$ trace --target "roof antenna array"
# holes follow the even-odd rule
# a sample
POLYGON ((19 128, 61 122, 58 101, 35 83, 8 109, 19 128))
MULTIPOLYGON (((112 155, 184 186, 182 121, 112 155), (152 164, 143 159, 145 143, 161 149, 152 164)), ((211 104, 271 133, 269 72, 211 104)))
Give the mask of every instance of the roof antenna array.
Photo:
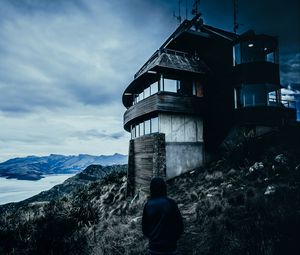
POLYGON ((185 3, 185 18, 187 21, 188 17, 188 0, 186 0, 185 3))
POLYGON ((181 1, 183 0, 178 0, 178 16, 175 15, 175 11, 173 14, 173 16, 177 19, 178 25, 180 25, 182 20, 181 13, 181 1))
POLYGON ((199 9, 200 4, 200 0, 195 0, 193 4, 192 12, 191 12, 193 16, 195 16, 199 14, 200 12, 200 7, 199 9))
POLYGON ((235 34, 237 34, 237 30, 239 27, 239 25, 237 21, 238 9, 238 0, 233 0, 233 6, 234 8, 233 17, 234 15, 233 20, 233 30, 235 34))

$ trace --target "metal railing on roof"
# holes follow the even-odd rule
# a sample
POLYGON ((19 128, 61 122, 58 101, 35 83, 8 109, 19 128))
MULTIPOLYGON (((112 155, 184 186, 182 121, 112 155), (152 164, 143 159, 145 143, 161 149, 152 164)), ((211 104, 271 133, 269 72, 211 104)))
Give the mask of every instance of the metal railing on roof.
POLYGON ((174 50, 163 48, 165 49, 160 49, 155 52, 148 60, 139 70, 134 76, 134 80, 135 79, 140 75, 141 75, 146 68, 156 59, 161 55, 165 53, 177 56, 185 57, 189 57, 192 56, 188 53, 174 50))

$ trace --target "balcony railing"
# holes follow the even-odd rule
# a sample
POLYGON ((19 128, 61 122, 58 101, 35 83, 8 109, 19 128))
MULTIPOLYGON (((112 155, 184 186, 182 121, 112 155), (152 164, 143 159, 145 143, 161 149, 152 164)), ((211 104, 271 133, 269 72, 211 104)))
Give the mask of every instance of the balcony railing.
POLYGON ((186 57, 190 57, 192 56, 188 53, 174 50, 168 49, 160 49, 156 51, 149 59, 140 69, 134 76, 135 79, 143 73, 151 63, 161 55, 165 53, 177 56, 186 57))
POLYGON ((275 98, 269 98, 269 100, 268 105, 272 106, 276 106, 280 105, 288 108, 296 108, 296 101, 294 100, 286 100, 282 99, 278 101, 277 99, 277 102, 275 98))

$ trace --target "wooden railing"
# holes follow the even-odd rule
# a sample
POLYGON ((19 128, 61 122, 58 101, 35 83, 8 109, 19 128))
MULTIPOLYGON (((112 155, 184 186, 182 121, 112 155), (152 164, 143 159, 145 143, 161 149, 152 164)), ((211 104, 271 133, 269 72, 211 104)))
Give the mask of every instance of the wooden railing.
POLYGON ((189 53, 179 51, 168 49, 159 49, 161 50, 157 50, 149 59, 140 69, 134 76, 135 79, 142 74, 147 67, 156 59, 162 54, 164 54, 164 53, 178 56, 185 57, 191 57, 189 53))
POLYGON ((141 118, 145 117, 146 115, 158 112, 183 113, 200 115, 205 111, 204 106, 203 98, 198 97, 194 96, 185 96, 179 95, 175 93, 169 92, 160 92, 153 95, 141 101, 127 109, 127 110, 124 114, 124 127, 128 132, 130 128, 130 124, 134 123, 134 119, 141 118))

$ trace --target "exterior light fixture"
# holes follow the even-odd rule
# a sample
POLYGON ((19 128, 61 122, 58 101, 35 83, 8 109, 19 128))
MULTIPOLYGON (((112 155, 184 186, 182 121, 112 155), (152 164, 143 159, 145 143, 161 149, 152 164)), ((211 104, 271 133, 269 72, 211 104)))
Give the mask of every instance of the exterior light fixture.
POLYGON ((249 43, 248 46, 249 48, 250 46, 250 48, 254 46, 254 44, 253 43, 249 43))

